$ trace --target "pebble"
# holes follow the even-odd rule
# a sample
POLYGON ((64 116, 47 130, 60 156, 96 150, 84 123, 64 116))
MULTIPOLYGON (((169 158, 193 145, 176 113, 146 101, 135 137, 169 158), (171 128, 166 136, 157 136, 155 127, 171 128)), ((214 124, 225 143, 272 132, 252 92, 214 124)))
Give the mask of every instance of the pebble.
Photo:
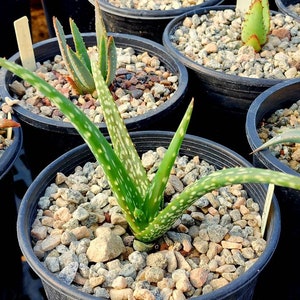
MULTIPOLYGON (((35 253, 48 269, 67 283, 95 296, 119 300, 130 298, 141 299, 185 299, 210 292, 227 284, 245 272, 263 252, 267 244, 260 234, 260 224, 259 205, 249 198, 241 185, 235 185, 214 191, 204 196, 194 203, 162 238, 157 241, 157 251, 146 252, 134 248, 133 238, 123 217, 112 223, 110 216, 116 213, 123 216, 108 186, 93 190, 97 194, 87 193, 86 189, 80 192, 75 189, 81 186, 73 183, 83 182, 88 186, 96 186, 103 176, 97 163, 90 162, 81 167, 76 167, 75 172, 67 176, 58 172, 56 183, 50 184, 38 205, 37 215, 31 230, 35 253), (104 194, 105 201, 95 200, 104 194), (226 197, 227 207, 221 204, 226 197), (65 201, 58 201, 64 195, 65 201), (259 222, 251 222, 258 218, 259 222)), ((189 159, 184 156, 178 158, 173 169, 173 176, 179 175, 182 186, 186 186, 184 179, 190 172, 197 173, 199 177, 214 171, 212 166, 196 157, 189 159)), ((151 173, 154 166, 158 163, 166 149, 161 147, 154 151, 149 151, 141 158, 151 173)), ((167 196, 172 198, 177 193, 175 187, 172 194, 167 196)))

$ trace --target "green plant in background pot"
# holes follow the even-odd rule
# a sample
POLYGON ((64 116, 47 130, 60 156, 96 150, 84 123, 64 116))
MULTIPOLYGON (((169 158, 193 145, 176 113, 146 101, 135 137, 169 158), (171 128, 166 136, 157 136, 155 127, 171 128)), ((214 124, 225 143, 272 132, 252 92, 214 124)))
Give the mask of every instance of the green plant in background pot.
POLYGON ((273 11, 269 11, 268 1, 253 1, 250 11, 244 14, 237 10, 236 6, 226 5, 204 8, 188 12, 175 18, 166 26, 163 36, 163 43, 169 52, 188 68, 193 89, 191 93, 195 98, 195 106, 197 118, 192 118, 189 132, 213 139, 237 151, 251 161, 249 146, 245 134, 244 127, 247 111, 253 100, 266 89, 280 82, 300 76, 297 65, 298 58, 293 46, 297 47, 296 37, 299 31, 299 24, 295 19, 287 18, 283 14, 273 11), (264 39, 257 50, 245 43, 251 34, 251 22, 255 26, 254 30, 263 32, 264 39), (270 30, 268 34, 268 17, 265 22, 263 16, 270 14, 270 30), (207 115, 214 117, 207 127, 207 115))
POLYGON ((168 203, 164 202, 164 192, 174 163, 185 135, 191 117, 193 106, 192 99, 183 119, 160 163, 154 177, 150 180, 147 176, 146 172, 112 96, 98 66, 98 55, 93 53, 91 57, 91 65, 98 98, 101 103, 110 138, 110 143, 93 122, 77 107, 56 89, 35 74, 14 63, 2 58, 0 60, 0 65, 30 83, 55 103, 59 108, 69 119, 76 129, 80 133, 101 167, 106 177, 134 237, 135 248, 145 250, 154 247, 156 241, 167 232, 174 223, 190 205, 203 195, 217 188, 231 184, 254 183, 270 183, 300 190, 300 178, 279 172, 250 167, 238 167, 219 170, 201 178, 188 186, 168 203))
POLYGON ((261 51, 261 47, 267 42, 267 37, 270 32, 270 13, 268 0, 261 1, 253 1, 245 15, 244 20, 242 26, 241 38, 244 44, 244 45, 248 45, 254 48, 256 52, 261 51))
MULTIPOLYGON (((182 106, 186 107, 185 99, 188 91, 188 76, 186 67, 166 52, 163 46, 152 41, 131 35, 108 33, 107 43, 110 36, 114 36, 114 41, 118 51, 119 62, 116 76, 110 88, 119 106, 129 131, 145 129, 150 127, 165 128, 171 128, 176 119, 181 118, 180 112, 182 106)), ((24 147, 33 178, 37 175, 47 164, 63 153, 82 143, 82 139, 72 125, 51 102, 32 88, 27 89, 26 84, 21 84, 21 94, 25 92, 25 96, 20 96, 10 88, 16 84, 18 88, 21 82, 10 72, 2 69, 0 75, 1 80, 0 91, 3 98, 8 97, 20 98, 20 103, 14 106, 15 113, 20 119, 24 133, 24 147)), ((33 45, 36 62, 42 64, 37 70, 40 76, 44 76, 59 89, 63 91, 87 113, 103 133, 107 134, 106 125, 104 121, 99 102, 89 94, 82 95, 71 91, 69 82, 74 82, 78 79, 71 78, 64 67, 64 61, 54 61, 63 49, 59 47, 58 38, 52 38, 33 45)), ((75 34, 65 36, 61 29, 59 36, 66 39, 65 46, 72 58, 76 60, 77 54, 87 50, 76 50, 75 43, 82 47, 84 43, 90 50, 97 46, 97 38, 95 33, 79 34, 78 29, 75 34), (73 50, 69 49, 68 44, 73 50)), ((84 78, 84 86, 88 85, 87 80, 94 81, 87 75, 89 71, 85 70, 83 74, 76 73, 84 78)), ((21 64, 19 52, 8 59, 21 64)), ((105 28, 99 28, 102 23, 95 24, 98 34, 106 33, 105 28)), ((99 41, 100 48, 99 55, 107 47, 99 41)), ((107 63, 116 62, 109 59, 107 63)), ((95 9, 95 13, 102 15, 95 9)), ((72 27, 76 26, 72 20, 72 27)), ((113 69, 110 76, 115 72, 113 69)), ((72 66, 77 68, 76 64, 72 66)))

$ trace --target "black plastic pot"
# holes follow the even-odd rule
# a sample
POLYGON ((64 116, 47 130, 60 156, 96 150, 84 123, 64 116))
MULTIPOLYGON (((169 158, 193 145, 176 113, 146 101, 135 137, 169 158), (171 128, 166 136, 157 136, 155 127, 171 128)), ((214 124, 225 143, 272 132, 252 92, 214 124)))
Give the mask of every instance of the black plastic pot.
POLYGON ((246 137, 244 127, 247 111, 251 103, 261 92, 277 83, 281 82, 282 80, 260 78, 250 78, 233 75, 228 74, 205 67, 197 63, 178 51, 172 44, 171 38, 177 28, 182 25, 184 19, 195 14, 201 15, 213 10, 235 9, 235 5, 220 5, 215 7, 205 7, 187 12, 175 18, 167 25, 163 34, 163 43, 168 52, 187 67, 190 73, 191 91, 196 100, 196 108, 197 112, 192 119, 191 128, 191 133, 203 136, 225 145, 238 152, 248 159, 250 151, 246 137))
POLYGON ((159 43, 162 43, 162 35, 165 28, 169 21, 178 16, 188 11, 202 7, 211 6, 222 4, 223 0, 207 0, 201 4, 177 9, 167 10, 144 10, 121 8, 112 5, 109 0, 98 0, 101 8, 103 17, 107 30, 113 32, 132 34, 148 38, 159 43))
MULTIPOLYGON (((2 213, 10 217, 2 217, 0 223, 1 228, 6 229, 1 233, 3 234, 2 238, 7 242, 8 247, 3 247, 2 254, 9 262, 11 271, 14 275, 14 280, 6 276, 5 275, 0 285, 0 299, 17 299, 22 293, 22 275, 21 252, 19 248, 16 233, 17 208, 15 203, 14 182, 14 171, 13 167, 20 154, 23 143, 23 138, 22 127, 17 128, 13 128, 13 143, 8 147, 0 158, 0 209, 2 213)), ((13 117, 14 120, 18 122, 17 118, 13 117)))
POLYGON ((294 5, 300 3, 300 1, 298 0, 275 0, 275 2, 277 6, 279 11, 292 17, 298 21, 300 22, 300 15, 294 12, 290 9, 287 7, 290 5, 294 5))
POLYGON ((73 19, 81 32, 95 32, 95 19, 94 6, 87 0, 41 0, 45 16, 50 38, 55 37, 55 31, 53 25, 53 16, 57 17, 63 26, 66 34, 70 34, 69 18, 73 19))
MULTIPOLYGON (((30 232, 32 223, 34 221, 36 214, 37 203, 47 187, 53 182, 57 172, 62 172, 67 175, 72 173, 75 167, 89 161, 94 161, 93 157, 86 145, 81 145, 63 155, 45 168, 31 184, 23 198, 19 211, 17 226, 18 239, 22 251, 28 263, 33 270, 41 279, 49 300, 58 299, 62 300, 67 299, 93 299, 95 297, 84 293, 72 286, 68 286, 60 281, 56 276, 48 271, 35 255, 32 248, 30 232)), ((267 244, 265 251, 258 259, 253 266, 238 278, 229 284, 219 289, 208 294, 193 298, 194 300, 221 299, 242 299, 244 300, 252 298, 257 281, 263 270, 269 262, 276 248, 280 233, 280 214, 276 198, 274 195, 270 213, 270 219, 267 226, 266 236, 267 244)), ((195 136, 187 135, 184 140, 181 148, 180 155, 186 155, 190 157, 197 155, 209 163, 214 165, 219 169, 224 167, 241 166, 252 166, 249 162, 239 155, 231 150, 221 145, 203 138, 195 136)), ((131 135, 136 148, 140 154, 148 150, 154 150, 159 146, 168 147, 173 135, 173 132, 153 131, 143 131, 139 132, 132 132, 131 135)), ((244 186, 248 193, 248 195, 257 201, 262 209, 264 204, 266 193, 266 185, 246 184, 244 186)))
MULTIPOLYGON (((262 93, 253 101, 248 111, 246 121, 246 131, 249 144, 252 150, 257 148, 263 143, 258 135, 257 130, 263 120, 268 118, 273 113, 277 110, 287 108, 300 99, 299 95, 300 87, 300 79, 295 79, 286 81, 273 86, 262 93)), ((293 249, 294 245, 300 242, 300 228, 299 224, 300 214, 300 191, 281 187, 276 187, 275 192, 280 206, 282 219, 282 231, 279 246, 275 258, 275 266, 273 271, 282 274, 287 274, 300 267, 300 263, 298 259, 293 260, 293 262, 286 262, 286 254, 293 249)), ((299 176, 300 174, 293 170, 283 163, 272 154, 270 150, 266 149, 258 152, 253 155, 253 162, 254 166, 270 169, 299 176)), ((282 289, 286 291, 286 299, 300 299, 300 291, 298 279, 291 276, 285 276, 280 278, 275 279, 274 284, 280 284, 282 289)))
MULTIPOLYGON (((188 72, 184 65, 179 62, 169 54, 167 52, 162 45, 146 39, 137 36, 122 34, 110 34, 114 36, 117 47, 125 48, 131 46, 139 53, 147 52, 158 57, 163 65, 174 74, 178 76, 179 83, 178 88, 171 98, 157 108, 139 116, 124 120, 129 131, 153 128, 158 129, 175 130, 179 124, 184 112, 182 107, 186 106, 186 102, 188 87, 188 72)), ((31 172, 34 177, 47 165, 60 155, 76 146, 80 145, 84 141, 81 137, 70 123, 39 116, 20 106, 14 106, 14 109, 22 124, 24 135, 24 146, 31 172)), ((34 50, 36 61, 42 62, 48 59, 52 59, 55 55, 60 53, 56 37, 47 40, 34 44, 34 50)), ((15 79, 14 74, 4 69, 0 75, 0 93, 2 97, 11 96, 9 89, 9 84, 15 79)), ((96 45, 95 33, 87 33, 83 34, 86 46, 96 45)), ((20 63, 20 57, 18 52, 8 60, 20 63)), ((98 127, 105 134, 107 134, 106 123, 100 123, 98 127)), ((66 41, 72 46, 72 40, 69 34, 66 41)))

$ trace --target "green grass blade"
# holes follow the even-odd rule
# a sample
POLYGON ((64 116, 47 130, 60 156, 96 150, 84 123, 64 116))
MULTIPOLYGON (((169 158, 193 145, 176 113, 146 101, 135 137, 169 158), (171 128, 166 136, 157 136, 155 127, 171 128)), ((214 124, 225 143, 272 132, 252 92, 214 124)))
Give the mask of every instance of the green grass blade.
POLYGON ((164 191, 170 175, 171 170, 174 164, 175 160, 178 155, 180 148, 190 121, 193 109, 194 100, 192 99, 180 124, 168 148, 152 181, 144 202, 143 209, 147 215, 147 222, 151 221, 157 214, 160 209, 163 205, 164 191))
POLYGON ((144 242, 150 242, 156 239, 166 232, 190 205, 192 205, 195 200, 209 192, 221 187, 233 184, 256 183, 264 184, 267 183, 299 190, 300 188, 300 177, 291 175, 284 173, 266 169, 237 167, 235 168, 231 168, 219 170, 210 174, 200 179, 186 188, 183 192, 177 195, 156 217, 145 230, 137 234, 136 238, 144 242))

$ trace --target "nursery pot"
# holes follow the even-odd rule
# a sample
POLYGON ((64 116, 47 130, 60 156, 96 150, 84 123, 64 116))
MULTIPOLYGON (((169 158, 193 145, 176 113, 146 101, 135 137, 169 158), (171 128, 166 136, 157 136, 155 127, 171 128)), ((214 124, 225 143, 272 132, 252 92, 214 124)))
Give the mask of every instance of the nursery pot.
MULTIPOLYGON (((49 300, 58 299, 95 299, 95 297, 88 294, 84 293, 73 286, 69 286, 62 282, 52 273, 48 271, 44 265, 37 257, 33 251, 31 235, 31 227, 37 212, 37 204, 40 197, 44 195, 45 189, 53 182, 57 172, 62 172, 66 175, 72 174, 76 166, 81 165, 87 162, 93 162, 94 158, 86 145, 81 145, 64 154, 46 167, 33 181, 23 198, 19 211, 17 223, 17 229, 19 244, 26 260, 32 269, 41 279, 46 293, 49 300)), ((214 299, 252 299, 257 280, 269 262, 276 248, 280 233, 280 214, 277 201, 275 195, 273 198, 265 238, 267 242, 266 248, 262 254, 252 266, 244 273, 230 283, 210 293, 202 295, 193 299, 197 300, 214 299)), ((225 167, 242 166, 251 167, 252 165, 240 155, 225 147, 212 141, 199 137, 191 135, 186 135, 179 154, 187 156, 191 158, 197 155, 202 159, 220 169, 225 167)), ((173 136, 173 132, 161 131, 143 131, 139 132, 132 132, 131 136, 138 152, 141 154, 149 150, 153 150, 161 146, 167 148, 173 136)), ((259 204, 262 212, 266 195, 266 186, 259 184, 247 184, 243 186, 247 191, 249 197, 253 198, 259 204)))
POLYGON ((284 14, 288 15, 300 22, 300 15, 293 11, 289 8, 289 5, 295 5, 299 3, 300 3, 300 1, 298 0, 275 0, 275 2, 278 8, 278 10, 284 14))
MULTIPOLYGON (((152 127, 156 127, 155 129, 164 129, 173 130, 178 126, 184 110, 180 108, 186 105, 185 100, 187 95, 188 85, 188 73, 184 65, 168 54, 162 45, 140 37, 131 35, 110 33, 114 36, 116 46, 124 48, 129 47, 133 47, 137 53, 142 53, 146 51, 153 56, 157 56, 162 64, 170 71, 174 74, 178 76, 178 87, 174 94, 168 100, 158 107, 138 116, 126 119, 125 123, 129 131, 145 129, 152 127)), ((13 107, 22 124, 24 135, 24 146, 31 172, 34 177, 48 164, 63 153, 82 143, 83 140, 71 123, 40 116, 18 105, 13 107)), ((34 44, 34 49, 35 57, 37 62, 43 62, 49 59, 53 59, 55 55, 60 53, 56 37, 34 44)), ((9 85, 17 78, 10 72, 3 69, 2 73, 0 76, 2 97, 11 96, 9 85)), ((95 33, 87 33, 83 35, 87 47, 96 44, 96 40, 95 33)), ((106 124, 103 122, 97 125, 103 133, 107 134, 106 124)), ((20 63, 20 55, 17 53, 8 60, 20 63)), ((71 36, 67 35, 67 43, 73 46, 71 36)))
POLYGON ((176 29, 182 25, 183 21, 186 17, 191 17, 195 14, 202 15, 206 14, 211 10, 221 10, 230 9, 235 10, 235 5, 220 5, 213 7, 207 7, 195 9, 176 17, 168 23, 163 34, 163 43, 169 53, 186 66, 189 70, 191 86, 191 92, 196 101, 195 105, 197 113, 195 113, 191 123, 190 132, 216 141, 225 145, 243 155, 245 158, 250 159, 249 154, 250 151, 245 134, 244 125, 248 108, 254 99, 262 92, 266 89, 283 80, 245 77, 230 74, 205 67, 184 55, 174 45, 172 41, 176 29))
POLYGON ((224 0, 205 0, 202 4, 189 6, 176 9, 162 10, 139 9, 119 7, 112 4, 110 0, 98 0, 101 8, 104 21, 108 31, 132 34, 144 37, 162 44, 162 35, 165 28, 169 21, 175 17, 193 9, 221 4, 224 0))
MULTIPOLYGON (((257 130, 263 120, 268 118, 273 113, 279 109, 287 108, 299 100, 300 79, 294 79, 277 84, 271 87, 258 96, 251 105, 248 111, 246 121, 246 131, 249 144, 252 150, 257 148, 263 144, 258 135, 257 130)), ((297 259, 293 261, 292 265, 285 260, 286 254, 293 248, 295 244, 300 242, 300 229, 299 225, 300 211, 300 191, 287 188, 276 187, 275 191, 281 211, 282 223, 282 231, 278 250, 275 256, 277 265, 276 272, 283 274, 290 274, 294 268, 300 267, 300 263, 297 259)), ((299 176, 300 174, 287 166, 274 156, 268 148, 253 154, 253 165, 257 167, 261 167, 299 176)), ((281 285, 284 281, 283 287, 287 292, 287 296, 291 297, 286 299, 296 299, 300 297, 300 290, 298 284, 298 280, 288 276, 279 280, 281 285)))

